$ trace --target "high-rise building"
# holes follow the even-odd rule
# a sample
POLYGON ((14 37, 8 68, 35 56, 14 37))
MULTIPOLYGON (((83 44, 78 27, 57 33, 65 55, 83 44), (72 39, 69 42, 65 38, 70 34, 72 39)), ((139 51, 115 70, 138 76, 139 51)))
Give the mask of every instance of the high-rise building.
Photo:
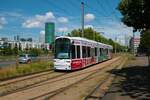
POLYGON ((55 34, 55 24, 50 22, 46 23, 45 24, 45 43, 52 44, 54 42, 55 34))
POLYGON ((16 37, 17 42, 18 41, 20 41, 20 36, 18 34, 16 37))
POLYGON ((17 40, 15 35, 14 37, 14 41, 16 41, 17 40))

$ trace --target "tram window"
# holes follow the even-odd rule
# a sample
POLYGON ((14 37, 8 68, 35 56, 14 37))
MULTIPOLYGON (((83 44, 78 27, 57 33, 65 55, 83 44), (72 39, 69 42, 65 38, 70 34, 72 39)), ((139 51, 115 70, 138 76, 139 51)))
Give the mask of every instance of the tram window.
POLYGON ((104 49, 105 54, 107 55, 107 49, 104 49))
POLYGON ((80 46, 77 46, 77 58, 80 58, 80 46))
POLYGON ((106 54, 108 54, 108 49, 106 49, 106 54))
POLYGON ((99 48, 100 55, 102 55, 102 48, 99 48))
POLYGON ((107 55, 109 53, 109 49, 107 49, 107 55))
POLYGON ((106 49, 103 49, 103 54, 106 54, 106 51, 105 53, 106 49))
POLYGON ((89 55, 94 56, 95 55, 95 51, 94 48, 91 48, 91 54, 89 55))
POLYGON ((102 47, 101 49, 101 55, 105 54, 104 53, 104 49, 102 47))
POLYGON ((75 45, 72 45, 71 47, 72 59, 73 59, 77 58, 75 57, 76 55, 75 49, 75 45))
POLYGON ((84 46, 82 46, 82 52, 83 58, 86 58, 86 47, 84 46))
POLYGON ((70 40, 65 38, 59 38, 61 39, 57 39, 55 42, 55 58, 58 59, 69 59, 70 57, 70 48, 71 50, 70 45, 70 40))
POLYGON ((95 48, 95 56, 97 56, 97 48, 95 48))
POLYGON ((107 54, 107 49, 105 49, 105 54, 107 54))
POLYGON ((90 58, 90 47, 87 47, 88 58, 89 56, 90 58))

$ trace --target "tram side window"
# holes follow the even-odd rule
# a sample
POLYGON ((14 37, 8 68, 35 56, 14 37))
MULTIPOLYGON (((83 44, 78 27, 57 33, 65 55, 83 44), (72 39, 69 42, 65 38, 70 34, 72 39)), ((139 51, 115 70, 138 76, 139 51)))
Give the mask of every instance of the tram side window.
POLYGON ((108 55, 109 52, 109 49, 106 49, 108 55))
POLYGON ((95 48, 95 56, 97 56, 97 48, 95 48))
POLYGON ((91 48, 90 52, 91 50, 90 54, 92 58, 95 54, 95 52, 94 48, 91 48))
POLYGON ((83 58, 86 58, 86 47, 84 46, 82 46, 82 52, 83 58))
POLYGON ((102 47, 101 49, 101 55, 105 54, 104 53, 104 49, 102 47))
POLYGON ((105 55, 107 55, 107 49, 104 49, 105 55))
POLYGON ((99 48, 100 56, 102 55, 102 48, 99 48))
POLYGON ((106 49, 103 49, 103 54, 107 55, 106 54, 106 51, 105 53, 106 49))
POLYGON ((76 54, 75 49, 75 45, 72 45, 71 51, 72 55, 72 59, 75 59, 76 57, 75 58, 76 54))
POLYGON ((77 58, 80 58, 80 46, 77 46, 77 58))
POLYGON ((92 48, 88 47, 87 48, 88 57, 92 56, 90 54, 90 49, 92 48))
POLYGON ((106 49, 106 56, 108 53, 108 49, 106 49))
POLYGON ((112 53, 113 51, 113 49, 110 49, 109 52, 112 53))

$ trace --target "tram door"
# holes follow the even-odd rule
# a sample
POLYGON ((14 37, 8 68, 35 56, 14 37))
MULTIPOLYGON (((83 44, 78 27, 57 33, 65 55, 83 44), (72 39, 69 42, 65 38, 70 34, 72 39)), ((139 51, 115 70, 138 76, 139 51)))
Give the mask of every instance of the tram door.
POLYGON ((78 69, 82 67, 82 63, 81 56, 80 47, 81 49, 80 45, 72 45, 72 49, 71 47, 72 51, 71 50, 72 58, 72 69, 78 69))
POLYGON ((86 46, 82 46, 82 67, 85 67, 86 65, 86 53, 87 49, 86 51, 86 46))

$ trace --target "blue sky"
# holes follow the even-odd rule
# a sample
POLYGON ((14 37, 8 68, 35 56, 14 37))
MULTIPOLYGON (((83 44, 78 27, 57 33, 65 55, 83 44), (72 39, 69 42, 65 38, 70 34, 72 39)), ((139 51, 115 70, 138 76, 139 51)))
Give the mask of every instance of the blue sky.
MULTIPOLYGON (((0 3, 0 37, 6 37, 13 38, 14 35, 20 35, 20 37, 31 37, 35 38, 33 39, 38 41, 40 32, 43 32, 44 28, 44 23, 47 22, 55 22, 56 24, 56 34, 58 35, 69 32, 73 29, 76 29, 81 27, 81 1, 84 1, 82 0, 1 0, 0 3)), ((131 36, 132 34, 132 28, 127 27, 121 23, 120 19, 121 17, 120 13, 116 10, 117 6, 120 1, 121 0, 84 0, 85 4, 85 27, 91 27, 100 32, 104 32, 104 36, 114 39, 117 35, 119 41, 124 41, 125 34, 127 36, 131 36)))

